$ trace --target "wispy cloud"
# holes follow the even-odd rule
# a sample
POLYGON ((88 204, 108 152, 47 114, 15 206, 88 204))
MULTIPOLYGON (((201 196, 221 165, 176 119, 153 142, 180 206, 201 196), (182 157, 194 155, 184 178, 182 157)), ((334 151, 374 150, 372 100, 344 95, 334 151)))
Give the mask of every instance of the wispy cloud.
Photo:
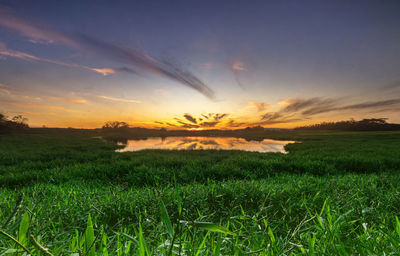
POLYGON ((161 89, 157 89, 153 92, 157 93, 155 94, 164 95, 168 93, 166 90, 161 89))
POLYGON ((247 71, 247 69, 242 61, 238 60, 235 60, 230 63, 230 68, 233 73, 234 78, 238 85, 243 88, 244 87, 242 83, 239 78, 241 72, 246 71, 247 71))
POLYGON ((97 97, 110 101, 114 101, 128 103, 141 103, 141 101, 137 100, 127 99, 123 98, 119 98, 107 96, 103 96, 101 95, 97 97))
POLYGON ((4 84, 0 83, 0 96, 4 96, 9 99, 17 100, 24 99, 29 100, 40 101, 42 100, 41 97, 30 95, 25 95, 23 94, 28 93, 24 90, 18 89, 14 87, 4 84))
POLYGON ((206 62, 202 64, 202 67, 206 69, 210 69, 215 65, 211 62, 206 62))
POLYGON ((397 81, 393 81, 385 85, 386 90, 387 89, 391 89, 400 88, 400 80, 395 80, 397 81))
POLYGON ((189 71, 170 61, 157 59, 148 55, 137 49, 129 49, 123 48, 115 44, 110 43, 85 35, 80 35, 75 37, 77 42, 79 42, 80 48, 90 51, 113 60, 132 65, 133 66, 144 71, 160 75, 176 81, 193 89, 201 93, 211 99, 215 98, 214 92, 198 78, 189 71))
POLYGON ((41 109, 53 111, 67 112, 76 113, 81 112, 81 111, 58 106, 49 105, 32 103, 10 102, 9 105, 25 109, 41 109))
POLYGON ((269 104, 264 103, 260 102, 257 102, 251 101, 247 103, 249 104, 249 105, 253 107, 257 108, 258 111, 262 111, 266 110, 269 106, 269 104))
POLYGON ((129 73, 136 74, 137 72, 130 68, 126 67, 120 67, 118 68, 89 68, 93 71, 100 73, 105 76, 110 75, 108 74, 113 74, 121 72, 125 72, 129 73))
POLYGON ((12 90, 13 90, 11 87, 5 84, 0 83, 0 93, 7 94, 5 95, 10 95, 12 90))
POLYGON ((245 69, 245 65, 242 61, 238 60, 233 60, 235 61, 232 61, 231 65, 231 69, 235 71, 247 71, 246 67, 245 69))
MULTIPOLYGON (((55 30, 49 27, 36 25, 14 15, 8 10, 0 10, 0 25, 17 31, 26 36, 39 42, 54 43, 62 44, 82 50, 88 51, 111 60, 120 62, 134 66, 135 70, 140 69, 144 71, 160 75, 180 83, 197 91, 211 99, 215 99, 214 91, 211 89, 192 73, 170 61, 157 59, 148 55, 137 49, 127 49, 111 43, 82 34, 63 33, 55 30)), ((103 74, 110 74, 109 70, 101 70, 103 74)), ((93 71, 100 72, 95 70, 93 71)))
POLYGON ((82 104, 86 104, 88 103, 87 100, 83 99, 74 99, 70 98, 56 97, 50 97, 50 99, 58 101, 66 102, 67 103, 82 104))
POLYGON ((94 68, 84 65, 77 64, 73 63, 68 63, 51 59, 38 57, 27 53, 10 49, 5 46, 5 44, 0 42, 0 55, 21 59, 27 61, 43 62, 48 63, 64 66, 75 68, 79 68, 88 70, 96 72, 105 75, 114 74, 118 72, 121 72, 136 73, 134 70, 127 67, 113 68, 94 68))
POLYGON ((16 16, 14 14, 9 8, 0 7, 0 25, 17 31, 22 35, 29 38, 31 42, 36 43, 61 43, 66 45, 75 46, 75 42, 68 36, 64 34, 43 25, 39 27, 32 24, 32 22, 27 21, 16 16))
POLYGON ((248 123, 244 122, 237 122, 236 120, 232 119, 230 119, 226 124, 227 127, 230 128, 242 127, 246 125, 248 125, 248 123))
POLYGON ((340 99, 323 98, 315 97, 316 98, 302 99, 297 98, 295 99, 288 99, 281 103, 282 108, 277 112, 267 112, 260 116, 260 124, 270 124, 287 123, 308 120, 317 115, 332 112, 340 113, 340 112, 349 110, 360 111, 365 110, 378 112, 383 109, 386 111, 391 110, 389 107, 396 108, 400 107, 400 99, 397 98, 388 100, 369 101, 347 104, 343 103, 340 99))

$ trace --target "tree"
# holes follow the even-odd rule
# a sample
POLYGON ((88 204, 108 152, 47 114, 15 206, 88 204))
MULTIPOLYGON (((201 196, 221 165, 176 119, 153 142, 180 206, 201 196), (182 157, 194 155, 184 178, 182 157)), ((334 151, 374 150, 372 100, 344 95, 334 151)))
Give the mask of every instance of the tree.
POLYGON ((28 124, 25 123, 29 120, 21 115, 14 116, 10 121, 4 114, 0 113, 0 132, 5 132, 16 131, 24 129, 29 128, 28 124))
POLYGON ((129 128, 129 126, 126 122, 116 121, 109 121, 105 123, 102 128, 104 130, 110 130, 121 129, 125 129, 129 128))
POLYGON ((24 124, 29 120, 21 115, 16 115, 18 116, 14 116, 11 120, 11 121, 17 123, 24 124))

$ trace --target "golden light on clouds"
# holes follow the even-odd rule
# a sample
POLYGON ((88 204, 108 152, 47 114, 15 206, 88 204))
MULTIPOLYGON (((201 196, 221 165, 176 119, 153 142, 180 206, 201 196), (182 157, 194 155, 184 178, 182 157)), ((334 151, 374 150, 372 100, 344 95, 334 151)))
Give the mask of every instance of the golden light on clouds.
POLYGON ((102 95, 98 96, 98 97, 106 100, 119 102, 130 103, 141 103, 141 101, 137 100, 121 98, 107 96, 102 95))
POLYGON ((269 106, 270 105, 262 102, 258 102, 250 101, 248 103, 250 106, 255 107, 258 111, 262 111, 266 110, 269 106))
POLYGON ((50 97, 50 99, 58 101, 66 102, 67 103, 82 104, 86 104, 88 103, 87 100, 83 99, 73 99, 69 98, 55 97, 50 97))
POLYGON ((92 70, 102 74, 102 75, 106 76, 110 74, 114 74, 117 72, 114 69, 110 68, 92 68, 92 70))

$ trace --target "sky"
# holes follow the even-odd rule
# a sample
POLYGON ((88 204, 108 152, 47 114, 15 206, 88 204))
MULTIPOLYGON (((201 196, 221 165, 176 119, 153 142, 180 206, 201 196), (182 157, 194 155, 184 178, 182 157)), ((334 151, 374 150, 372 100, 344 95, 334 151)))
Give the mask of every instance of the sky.
POLYGON ((105 122, 114 120, 123 121, 138 127, 177 129, 232 129, 254 126, 289 128, 328 121, 369 118, 388 118, 389 122, 400 123, 400 1, 394 1, 222 1, 190 0, 174 1, 43 1, 1 0, 0 5, 0 111, 8 116, 23 115, 31 126, 91 128, 101 127, 105 122))

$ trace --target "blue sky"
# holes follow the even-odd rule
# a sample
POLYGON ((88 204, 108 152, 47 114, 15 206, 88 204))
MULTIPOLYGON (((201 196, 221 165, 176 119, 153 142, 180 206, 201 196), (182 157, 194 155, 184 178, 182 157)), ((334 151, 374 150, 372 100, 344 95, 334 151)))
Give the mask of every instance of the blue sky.
POLYGON ((90 127, 98 127, 106 121, 115 119, 146 127, 188 128, 230 128, 253 125, 262 125, 266 127, 289 127, 322 121, 353 118, 386 117, 393 122, 400 122, 400 5, 398 1, 161 1, 17 1, 0 2, 0 110, 9 115, 22 114, 28 117, 31 125, 90 127), (206 122, 200 115, 209 113, 226 114, 223 118, 206 122), (310 116, 310 108, 324 110, 310 116), (196 122, 185 118, 185 114, 194 117, 196 122))

